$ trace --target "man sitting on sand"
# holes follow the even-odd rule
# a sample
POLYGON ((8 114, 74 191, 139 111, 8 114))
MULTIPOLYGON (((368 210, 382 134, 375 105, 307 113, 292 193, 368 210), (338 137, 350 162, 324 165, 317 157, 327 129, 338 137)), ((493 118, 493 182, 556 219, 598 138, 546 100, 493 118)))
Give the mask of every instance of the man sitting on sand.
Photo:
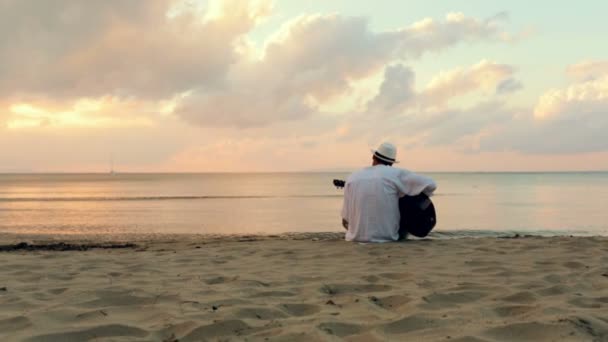
POLYGON ((372 165, 350 175, 346 181, 344 193, 344 201, 342 211, 343 226, 347 230, 345 239, 349 241, 370 242, 381 242, 396 241, 400 239, 399 233, 400 221, 399 198, 406 195, 411 196, 418 195, 423 192, 430 197, 436 188, 435 182, 430 178, 402 169, 392 167, 392 163, 397 163, 396 158, 397 150, 393 144, 386 142, 380 145, 377 150, 373 150, 372 165))

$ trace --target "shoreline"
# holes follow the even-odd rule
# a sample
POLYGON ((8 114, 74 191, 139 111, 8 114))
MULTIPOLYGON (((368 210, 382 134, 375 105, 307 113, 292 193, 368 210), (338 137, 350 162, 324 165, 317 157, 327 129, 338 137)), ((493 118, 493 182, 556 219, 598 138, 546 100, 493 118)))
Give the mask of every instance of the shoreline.
MULTIPOLYGON (((110 234, 106 233, 97 234, 75 233, 65 234, 51 234, 0 232, 0 244, 12 244, 22 242, 50 243, 57 242, 79 242, 84 243, 94 241, 107 242, 167 242, 190 241, 203 241, 228 242, 246 239, 252 240, 285 240, 344 241, 344 232, 328 231, 326 232, 293 232, 277 233, 207 234, 185 233, 151 233, 147 234, 135 233, 110 234)), ((604 232, 543 230, 535 231, 518 230, 506 231, 478 230, 444 230, 442 231, 434 231, 428 236, 424 238, 419 238, 409 235, 407 241, 434 240, 470 239, 499 239, 534 238, 608 238, 608 231, 604 232)), ((401 243, 397 241, 388 243, 401 243)))
MULTIPOLYGON (((51 341, 101 339, 139 341, 247 340, 252 341, 323 341, 444 340, 464 342, 529 340, 606 341, 608 335, 608 237, 544 237, 435 239, 413 240, 402 243, 367 244, 344 242, 336 232, 323 235, 310 234, 266 236, 246 235, 225 237, 180 236, 162 239, 139 237, 137 248, 76 251, 0 252, 0 340, 51 341)), ((103 241, 80 238, 83 243, 99 243, 103 241)), ((0 234, 1 243, 10 243, 5 234, 0 234)), ((39 235, 30 241, 43 241, 39 235)))

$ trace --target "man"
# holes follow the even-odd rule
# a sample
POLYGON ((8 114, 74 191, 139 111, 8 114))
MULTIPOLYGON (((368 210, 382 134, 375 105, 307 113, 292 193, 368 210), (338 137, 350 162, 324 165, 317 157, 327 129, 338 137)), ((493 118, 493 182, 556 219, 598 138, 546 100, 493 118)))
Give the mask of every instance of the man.
POLYGON ((414 196, 424 192, 429 197, 436 189, 436 183, 431 179, 406 170, 392 167, 393 163, 397 163, 396 158, 397 150, 393 144, 386 142, 380 145, 377 150, 373 150, 372 165, 356 172, 349 176, 346 182, 344 192, 344 200, 342 212, 342 223, 346 230, 346 241, 375 242, 399 241, 400 214, 399 209, 399 198, 406 195, 414 196))

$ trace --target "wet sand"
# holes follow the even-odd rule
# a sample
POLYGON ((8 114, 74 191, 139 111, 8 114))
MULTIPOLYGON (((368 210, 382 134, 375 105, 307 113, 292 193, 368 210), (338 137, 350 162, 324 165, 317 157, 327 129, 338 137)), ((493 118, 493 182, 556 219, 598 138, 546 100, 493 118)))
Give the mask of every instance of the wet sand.
MULTIPOLYGON (((137 243, 135 248, 93 249, 82 251, 22 251, 0 252, 0 341, 178 341, 225 340, 315 341, 319 340, 384 341, 608 341, 608 237, 579 237, 467 238, 447 240, 423 240, 384 244, 363 244, 343 242, 337 234, 302 234, 270 237, 203 237, 199 236, 125 237, 121 240, 137 243)), ((2 235, 0 241, 4 244, 21 242, 40 243, 63 241, 67 239, 2 235)), ((99 237, 88 237, 69 240, 78 243, 99 243, 99 237)))

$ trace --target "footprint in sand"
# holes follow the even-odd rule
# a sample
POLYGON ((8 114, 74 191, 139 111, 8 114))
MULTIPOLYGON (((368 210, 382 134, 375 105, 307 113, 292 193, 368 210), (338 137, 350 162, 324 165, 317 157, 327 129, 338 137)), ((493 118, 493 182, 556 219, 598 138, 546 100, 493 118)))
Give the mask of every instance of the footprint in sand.
POLYGON ((345 294, 363 293, 374 292, 379 292, 388 291, 392 289, 392 287, 388 285, 372 284, 328 284, 320 288, 319 291, 330 295, 345 294))
POLYGON ((556 285, 541 289, 535 292, 542 296, 553 296, 565 294, 572 292, 572 289, 567 286, 560 284, 556 285))
POLYGON ((586 265, 579 262, 571 261, 561 264, 565 267, 571 269, 584 269, 586 265))
POLYGON ((580 308, 593 309, 597 309, 608 306, 608 297, 593 298, 585 297, 580 297, 569 300, 568 303, 580 308))
POLYGON ((5 332, 10 331, 14 331, 24 329, 30 327, 32 324, 28 318, 24 316, 17 316, 11 318, 0 320, 0 331, 5 332))
POLYGON ((468 266, 473 267, 482 267, 495 268, 499 266, 501 264, 498 262, 494 261, 478 260, 475 259, 467 261, 463 262, 468 266))
POLYGON ((118 324, 111 324, 109 325, 103 325, 85 329, 73 331, 35 336, 28 339, 25 341, 32 342, 43 342, 82 341, 86 341, 99 338, 122 337, 129 337, 133 338, 138 337, 146 337, 149 333, 148 331, 135 327, 118 324))
POLYGON ((198 341, 204 341, 206 340, 224 336, 240 336, 248 334, 255 331, 251 327, 241 320, 227 320, 225 321, 220 321, 207 325, 201 326, 193 330, 183 337, 179 338, 179 342, 198 341))
POLYGON ((438 320, 425 315, 415 314, 399 320, 386 324, 383 329, 385 333, 390 334, 402 334, 425 329, 433 329, 441 326, 438 320))
POLYGON ((380 278, 374 275, 369 275, 367 276, 363 276, 362 279, 367 282, 371 283, 375 283, 379 281, 380 279, 380 278))
POLYGON ((171 301, 175 301, 179 300, 178 295, 157 295, 139 296, 131 294, 132 291, 122 291, 105 290, 101 291, 97 291, 97 295, 98 299, 93 300, 79 304, 79 306, 84 307, 100 308, 101 307, 126 306, 149 305, 168 300, 171 301))
POLYGON ((298 332, 296 333, 289 333, 271 338, 270 341, 277 342, 311 342, 324 341, 324 339, 320 339, 320 338, 311 334, 306 333, 302 332, 298 332))
POLYGON ((216 306, 214 307, 228 306, 245 305, 250 303, 249 301, 241 299, 235 298, 226 298, 228 299, 213 300, 215 301, 205 303, 204 307, 211 307, 216 306))
POLYGON ((264 291, 266 292, 261 292, 254 294, 249 297, 254 298, 275 297, 291 297, 296 296, 296 294, 292 292, 284 291, 264 291))
POLYGON ((571 325, 563 324, 558 325, 554 324, 548 324, 536 322, 529 322, 525 323, 515 323, 488 329, 483 334, 497 341, 570 341, 582 341, 587 340, 584 335, 572 329, 571 325))
POLYGON ((218 276, 216 277, 209 278, 205 280, 204 279, 204 283, 208 285, 212 285, 223 284, 228 282, 232 282, 237 280, 239 276, 231 277, 218 276))
POLYGON ((487 340, 472 336, 465 336, 463 337, 462 337, 454 339, 450 339, 451 342, 490 342, 487 340))
POLYGON ((169 342, 171 341, 178 342, 178 336, 183 336, 197 327, 197 324, 193 321, 187 321, 182 323, 174 324, 170 323, 166 325, 161 329, 155 332, 153 337, 151 336, 150 340, 157 340, 169 342))
POLYGON ((524 290, 530 291, 531 290, 537 290, 544 289, 546 286, 546 282, 533 281, 531 282, 525 282, 521 284, 514 286, 510 287, 513 289, 524 290))
POLYGON ((379 276, 385 278, 393 280, 401 280, 406 279, 411 277, 411 274, 409 273, 381 273, 383 274, 379 274, 379 276))
POLYGON ((390 310, 391 309, 395 309, 400 307, 408 303, 412 300, 410 297, 402 295, 391 295, 393 296, 381 297, 383 298, 371 297, 369 298, 371 302, 382 308, 390 310))
POLYGON ((471 270, 471 273, 476 274, 480 273, 483 274, 501 274, 505 276, 511 276, 510 270, 506 268, 502 267, 497 267, 491 266, 493 267, 478 267, 471 270))
POLYGON ((449 306, 451 307, 475 302, 489 295, 485 292, 481 291, 460 291, 458 292, 434 293, 430 295, 423 297, 425 303, 419 306, 426 308, 433 309, 441 309, 449 306))
POLYGON ((547 260, 537 260, 539 261, 535 261, 534 263, 539 266, 548 266, 555 265, 555 261, 547 260))
POLYGON ((291 316, 301 317, 315 314, 321 311, 321 309, 318 305, 306 304, 282 304, 279 306, 291 316))
POLYGON ((363 331, 363 327, 359 325, 355 324, 336 322, 326 322, 318 325, 317 328, 327 333, 327 334, 334 335, 340 337, 345 337, 351 335, 357 334, 363 331))
POLYGON ((531 306, 521 305, 508 305, 506 306, 500 306, 493 309, 496 314, 500 317, 507 318, 511 317, 524 315, 531 312, 535 310, 535 307, 531 306))
POLYGON ((546 276, 542 279, 545 281, 552 284, 558 284, 564 282, 565 278, 564 276, 557 274, 550 274, 546 276))
POLYGON ((76 321, 81 322, 89 320, 94 321, 95 321, 101 318, 107 317, 108 315, 107 311, 103 310, 90 310, 92 311, 88 311, 80 313, 75 316, 76 321))
POLYGON ((592 337, 594 341, 604 341, 608 340, 608 325, 605 318, 600 318, 598 319, 590 317, 573 317, 560 321, 565 321, 570 323, 578 329, 578 330, 587 334, 587 336, 592 337))
POLYGON ((58 295, 63 293, 69 289, 67 288, 57 288, 53 289, 49 289, 48 292, 54 295, 58 295))
POLYGON ((250 319, 267 320, 271 320, 283 318, 288 317, 284 313, 278 310, 271 309, 267 308, 257 307, 250 307, 248 308, 241 308, 236 312, 235 317, 242 319, 250 319))
POLYGON ((501 298, 500 299, 500 300, 513 303, 527 304, 535 302, 537 299, 535 295, 531 292, 527 291, 521 291, 505 297, 501 298))

